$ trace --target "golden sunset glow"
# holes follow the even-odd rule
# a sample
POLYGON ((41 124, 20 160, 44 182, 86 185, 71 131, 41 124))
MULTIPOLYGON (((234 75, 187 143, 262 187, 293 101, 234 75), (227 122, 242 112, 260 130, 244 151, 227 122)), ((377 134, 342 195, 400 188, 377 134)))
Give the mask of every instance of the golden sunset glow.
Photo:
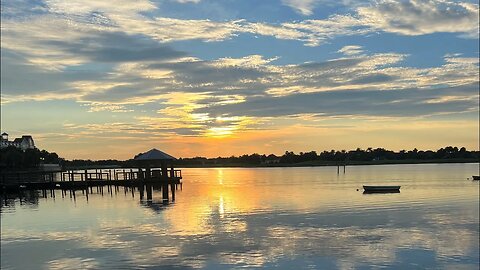
POLYGON ((479 240, 480 76, 480 6, 477 0, 276 0, 272 1, 216 0, 23 0, 1 2, 0 112, 1 132, 0 185, 1 269, 306 269, 479 269, 479 240))
POLYGON ((395 150, 418 148, 435 150, 450 145, 479 150, 478 83, 478 4, 432 0, 422 5, 383 1, 359 4, 331 10, 319 9, 314 1, 279 1, 280 12, 270 12, 268 16, 239 19, 237 12, 231 13, 227 3, 217 4, 223 7, 201 17, 193 7, 207 5, 202 1, 170 1, 168 5, 142 0, 133 5, 123 1, 109 4, 92 1, 48 1, 5 4, 2 13, 2 130, 14 136, 32 135, 38 146, 68 159, 127 159, 139 152, 156 147, 178 157, 206 156, 211 157, 258 153, 281 154, 287 151, 317 151, 380 147, 395 150), (173 17, 165 16, 174 5, 173 17), (390 44, 382 48, 377 44, 390 44))

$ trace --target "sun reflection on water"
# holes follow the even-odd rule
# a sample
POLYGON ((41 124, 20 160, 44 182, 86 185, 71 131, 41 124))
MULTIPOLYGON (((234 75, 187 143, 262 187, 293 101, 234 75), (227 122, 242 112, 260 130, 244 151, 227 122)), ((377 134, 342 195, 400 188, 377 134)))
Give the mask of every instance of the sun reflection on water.
POLYGON ((337 175, 335 168, 299 168, 247 169, 235 168, 185 169, 183 189, 177 191, 175 200, 164 206, 161 191, 153 188, 152 200, 141 199, 138 190, 120 190, 111 194, 91 193, 87 202, 84 194, 77 192, 76 199, 56 193, 56 197, 24 199, 21 205, 18 198, 3 206, 1 214, 2 246, 2 269, 23 269, 77 267, 86 269, 155 268, 168 268, 179 267, 227 269, 240 267, 328 269, 373 268, 455 268, 478 269, 479 197, 478 183, 464 180, 471 171, 479 169, 477 164, 461 165, 449 164, 444 167, 418 166, 352 167, 344 174, 337 175), (400 194, 364 195, 356 189, 366 182, 382 178, 401 183, 402 189, 400 194), (37 260, 29 261, 23 260, 24 254, 37 254, 37 260))

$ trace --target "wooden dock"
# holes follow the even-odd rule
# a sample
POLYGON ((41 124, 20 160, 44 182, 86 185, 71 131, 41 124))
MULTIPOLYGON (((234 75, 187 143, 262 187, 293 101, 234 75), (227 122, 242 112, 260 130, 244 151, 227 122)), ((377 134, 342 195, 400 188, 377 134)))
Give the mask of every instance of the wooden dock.
POLYGON ((159 169, 124 169, 92 170, 85 170, 81 171, 75 170, 48 172, 37 171, 17 172, 7 172, 1 174, 0 183, 1 190, 34 189, 48 190, 59 189, 69 189, 73 190, 80 189, 85 189, 89 187, 114 186, 119 186, 132 187, 152 184, 167 185, 182 185, 181 181, 182 177, 181 170, 176 170, 172 169, 167 171, 159 169))

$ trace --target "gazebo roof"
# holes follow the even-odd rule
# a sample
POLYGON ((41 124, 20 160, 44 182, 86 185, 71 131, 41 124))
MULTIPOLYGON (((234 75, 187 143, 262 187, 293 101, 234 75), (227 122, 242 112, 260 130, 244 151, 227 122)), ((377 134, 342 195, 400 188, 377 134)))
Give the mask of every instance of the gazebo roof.
POLYGON ((161 151, 154 148, 145 153, 144 153, 133 159, 136 160, 140 161, 143 160, 147 161, 162 160, 176 160, 176 158, 166 153, 161 151))

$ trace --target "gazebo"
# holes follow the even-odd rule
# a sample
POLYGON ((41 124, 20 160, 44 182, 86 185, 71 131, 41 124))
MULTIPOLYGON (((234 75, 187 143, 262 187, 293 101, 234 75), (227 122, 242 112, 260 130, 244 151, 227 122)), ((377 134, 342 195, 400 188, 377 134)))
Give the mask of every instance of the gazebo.
POLYGON ((134 159, 137 163, 139 171, 138 177, 147 180, 154 179, 158 179, 166 182, 170 180, 174 183, 178 182, 181 178, 181 170, 174 170, 174 162, 176 158, 164 152, 154 148, 146 152, 135 157, 134 159), (156 170, 151 168, 160 168, 160 170, 156 170), (170 174, 169 171, 169 166, 170 168, 170 174), (145 169, 145 172, 142 170, 145 169))

